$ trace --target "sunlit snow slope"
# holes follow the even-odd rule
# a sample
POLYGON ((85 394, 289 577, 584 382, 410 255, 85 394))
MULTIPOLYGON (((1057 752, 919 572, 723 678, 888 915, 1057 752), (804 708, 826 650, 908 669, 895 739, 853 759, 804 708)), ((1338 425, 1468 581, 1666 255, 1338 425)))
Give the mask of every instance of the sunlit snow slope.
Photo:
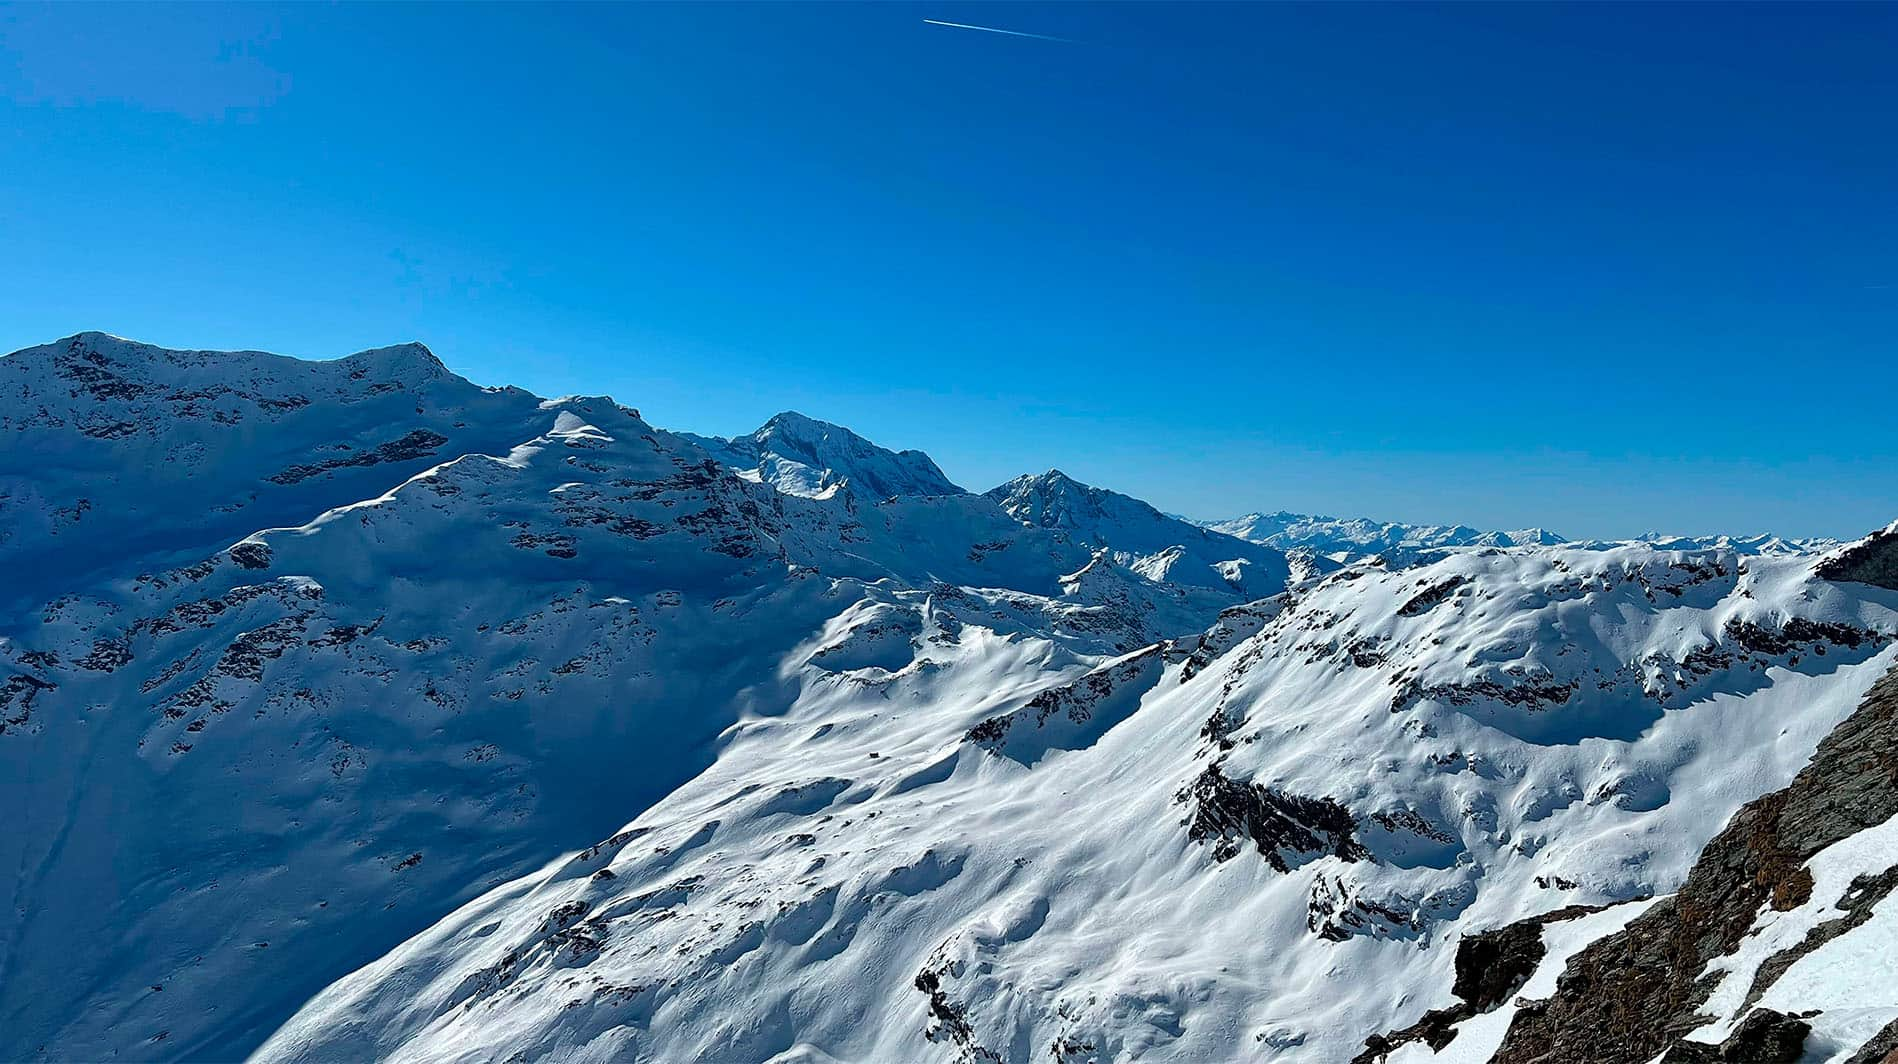
POLYGON ((1618 551, 1471 552, 1400 574, 1355 569, 1283 601, 1231 613, 1206 644, 1192 638, 1026 679, 1019 657, 1042 640, 981 616, 981 603, 931 594, 898 605, 915 619, 907 653, 843 675, 806 665, 803 695, 786 715, 735 730, 714 767, 597 845, 489 894, 321 996, 264 1048, 264 1059, 314 1060, 395 1052, 413 1059, 479 1059, 516 1051, 567 1059, 1231 1059, 1249 1055, 1348 1060, 1368 1037, 1448 1001, 1457 936, 1563 907, 1628 901, 1676 887, 1702 844, 1743 801, 1785 784, 1898 655, 1889 648, 1898 595, 1814 580, 1807 561, 1662 554, 1633 547, 1618 551))

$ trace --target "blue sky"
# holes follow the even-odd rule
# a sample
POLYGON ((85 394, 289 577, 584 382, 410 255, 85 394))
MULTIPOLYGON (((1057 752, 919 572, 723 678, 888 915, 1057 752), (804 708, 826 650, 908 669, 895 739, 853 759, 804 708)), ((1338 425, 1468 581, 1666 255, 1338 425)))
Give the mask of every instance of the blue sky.
POLYGON ((1652 529, 1854 535, 1898 517, 1898 6, 940 5, 9 7, 0 20, 0 350, 94 328, 175 346, 260 348, 319 358, 416 338, 475 381, 613 395, 665 426, 732 434, 786 407, 849 425, 887 446, 922 448, 973 489, 1050 466, 1197 517, 1273 508, 1621 536, 1652 529), (925 17, 1068 37, 1058 42, 928 26, 925 17))

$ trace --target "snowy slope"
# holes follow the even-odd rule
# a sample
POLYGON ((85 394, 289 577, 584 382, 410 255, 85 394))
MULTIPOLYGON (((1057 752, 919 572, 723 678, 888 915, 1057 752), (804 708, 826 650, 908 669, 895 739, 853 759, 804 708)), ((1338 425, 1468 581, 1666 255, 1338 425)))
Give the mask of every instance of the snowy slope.
MULTIPOLYGON (((1344 1060, 1456 999, 1459 944, 1530 919, 1548 952, 1523 991, 1556 995, 1557 976, 1657 911, 1731 815, 1795 781, 1821 745, 1898 662, 1892 531, 1834 554, 1617 545, 1454 548, 1326 566, 1167 517, 1135 500, 1047 473, 978 496, 956 490, 929 461, 790 414, 737 441, 660 431, 613 400, 477 388, 413 345, 316 364, 251 353, 176 352, 85 334, 0 359, 0 530, 13 582, 0 597, 0 863, 11 869, 0 927, 0 1060, 526 1060, 1344 1060)), ((1886 1020, 1875 980, 1841 981, 1836 951, 1885 948, 1877 902, 1866 919, 1791 966, 1762 1000, 1787 1011, 1821 1008, 1813 1044, 1842 1045, 1886 1020)), ((1883 836, 1851 832, 1813 854, 1811 906, 1761 914, 1760 945, 1718 963, 1750 980, 1773 950, 1825 923, 1841 889, 1889 858, 1883 836)), ((1444 1051, 1487 1057, 1518 1017, 1491 1002, 1444 1051)), ((1700 1041, 1730 1037, 1746 996, 1721 984, 1700 1041)))
POLYGON ((631 412, 584 400, 544 411, 544 433, 497 457, 466 457, 418 475, 387 495, 327 512, 298 527, 258 533, 198 564, 60 599, 3 650, 31 688, 8 706, 0 744, 11 806, 27 812, 0 844, 0 856, 22 874, 9 884, 10 910, 31 913, 0 936, 0 984, 35 988, 4 999, 5 1058, 50 1043, 62 1058, 96 1059, 117 1053, 219 1058, 246 1047, 376 939, 399 940, 483 878, 532 868, 581 822, 610 826, 607 809, 651 801, 690 774, 721 725, 771 694, 756 689, 781 647, 830 613, 826 587, 793 579, 745 508, 744 485, 709 474, 703 459, 654 452, 631 412))
POLYGON ((373 496, 428 466, 463 453, 500 451, 535 434, 540 400, 518 389, 484 389, 454 376, 419 343, 366 352, 330 362, 310 362, 255 352, 169 351, 93 332, 0 358, 0 560, 12 577, 0 589, 0 609, 29 608, 92 578, 134 576, 146 568, 189 563, 256 529, 300 523, 325 509, 373 496))
POLYGON ((1587 914, 1558 912, 1541 928, 1528 921, 1485 933, 1489 948, 1458 949, 1458 1006, 1432 1012, 1412 1027, 1376 1039, 1362 1059, 1586 1063, 1598 1060, 1735 1061, 1831 1061, 1872 1064, 1898 1051, 1898 996, 1893 993, 1898 927, 1890 900, 1898 880, 1898 759, 1898 669, 1887 673, 1831 733, 1789 785, 1745 804, 1704 848, 1676 892, 1587 914))
POLYGON ((1719 822, 1748 798, 1784 784, 1894 660, 1898 596, 1814 579, 1808 562, 1628 549, 1467 553, 1409 572, 1351 569, 1294 600, 1233 617, 1207 648, 1189 640, 1023 679, 1016 658, 1040 642, 937 599, 909 600, 919 637, 856 683, 807 667, 793 708, 734 730, 712 768, 599 844, 481 898, 315 1000, 263 1048, 262 1060, 318 1060, 392 1053, 418 1060, 476 1060, 512 1053, 580 1060, 1232 1059, 1247 1054, 1332 1062, 1447 996, 1457 935, 1572 904, 1622 901, 1673 888, 1719 822))
MULTIPOLYGON (((1887 1061, 1898 1049, 1898 967, 1890 896, 1898 886, 1898 855, 1891 828, 1898 822, 1898 669, 1873 685, 1788 785, 1745 804, 1702 849, 1678 890, 1645 904, 1612 906, 1598 914, 1539 930, 1522 922, 1486 934, 1491 945, 1458 950, 1458 1005, 1428 1014, 1417 1024, 1368 1045, 1366 1058, 1583 1064, 1603 1059, 1701 1061, 1836 1061, 1860 1064, 1887 1061), (1481 964, 1493 974, 1465 979, 1481 964)), ((1814 571, 1823 578, 1886 593, 1898 590, 1897 525, 1822 558, 1814 571)))

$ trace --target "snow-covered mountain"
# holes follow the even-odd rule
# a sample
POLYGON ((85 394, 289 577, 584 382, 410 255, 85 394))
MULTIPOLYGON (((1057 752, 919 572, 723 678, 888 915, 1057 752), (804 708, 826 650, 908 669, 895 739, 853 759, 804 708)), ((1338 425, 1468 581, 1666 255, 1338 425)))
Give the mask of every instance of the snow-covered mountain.
POLYGON ((189 563, 258 529, 299 524, 325 509, 376 496, 413 474, 460 454, 501 452, 536 433, 542 400, 521 390, 480 388, 452 374, 422 345, 410 344, 312 363, 258 352, 169 351, 95 332, 0 358, 0 447, 6 480, 0 491, 0 555, 9 563, 9 578, 0 588, 0 608, 23 610, 97 578, 136 575, 140 567, 189 563))
POLYGON ((1029 526, 1060 530, 1080 542, 1110 550, 1117 562, 1154 579, 1196 586, 1227 586, 1255 599, 1284 588, 1292 569, 1284 553, 1168 516, 1138 499, 1080 483, 1054 469, 1044 473, 1018 477, 985 493, 1009 514, 1029 526))
POLYGON ((1739 554, 1784 554, 1821 552, 1831 550, 1842 545, 1839 541, 1825 538, 1786 538, 1771 534, 1682 536, 1657 533, 1646 533, 1639 540, 1665 550, 1730 550, 1739 554))
POLYGON ((777 415, 750 435, 728 438, 678 434, 750 479, 771 485, 784 493, 820 498, 846 486, 871 501, 896 496, 932 496, 962 494, 964 490, 952 484, 926 454, 913 450, 894 452, 881 448, 845 428, 788 411, 777 415))
POLYGON ((0 861, 13 870, 0 926, 0 1059, 943 1061, 1434 1060, 1879 1059, 1898 1043, 1891 825, 1898 785, 1898 527, 1826 552, 1618 545, 1475 547, 1317 567, 1049 473, 977 495, 956 490, 927 459, 788 415, 735 442, 661 431, 613 400, 479 389, 413 346, 314 364, 262 355, 173 352, 88 334, 0 359, 0 570, 20 575, 0 601, 0 861))

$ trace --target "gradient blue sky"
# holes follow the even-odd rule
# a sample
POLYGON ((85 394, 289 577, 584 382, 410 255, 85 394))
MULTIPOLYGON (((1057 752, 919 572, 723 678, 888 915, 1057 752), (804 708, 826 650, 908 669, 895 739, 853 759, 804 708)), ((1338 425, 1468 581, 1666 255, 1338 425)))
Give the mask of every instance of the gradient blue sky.
POLYGON ((786 407, 849 425, 887 446, 924 448, 969 488, 1050 466, 1197 517, 1273 508, 1607 535, 1718 530, 1855 535, 1898 515, 1898 6, 936 5, 0 7, 0 351, 94 328, 175 346, 260 348, 318 358, 415 338, 477 382, 613 395, 665 426, 732 434, 786 407), (1070 37, 1059 42, 932 27, 926 17, 1070 37))

